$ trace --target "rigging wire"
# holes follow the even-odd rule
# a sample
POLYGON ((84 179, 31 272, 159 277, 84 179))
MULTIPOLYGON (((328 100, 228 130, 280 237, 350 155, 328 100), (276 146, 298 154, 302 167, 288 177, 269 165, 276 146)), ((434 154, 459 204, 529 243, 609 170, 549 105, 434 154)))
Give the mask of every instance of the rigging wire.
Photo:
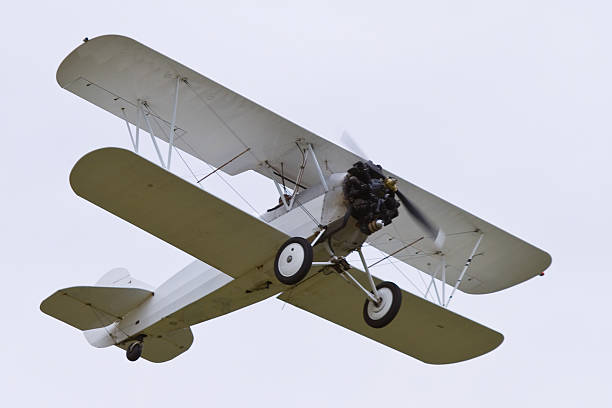
POLYGON ((197 176, 189 165, 185 160, 180 152, 180 150, 175 146, 174 145, 174 149, 184 164, 190 172, 196 181, 196 185, 201 188, 203 187, 201 185, 197 183, 197 176))
MULTIPOLYGON (((404 272, 400 269, 396 263, 390 262, 388 263, 391 265, 405 278, 416 288, 423 297, 425 297, 425 292, 418 287, 404 272)), ((419 271, 418 273, 420 277, 421 276, 421 272, 419 271)), ((383 254, 383 252, 377 249, 379 251, 383 254)))
POLYGON ((296 196, 295 200, 298 204, 299 207, 307 214, 317 227, 321 226, 320 225, 320 222, 309 212, 296 196))
MULTIPOLYGON (((190 82, 185 78, 183 81, 187 87, 187 88, 191 90, 194 94, 202 103, 221 123, 234 137, 236 140, 244 146, 244 148, 250 148, 236 133, 217 112, 192 86, 190 82)), ((257 157, 252 150, 248 150, 258 164, 262 161, 257 158, 257 157)))
MULTIPOLYGON (((414 244, 425 238, 421 237, 393 252, 388 254, 370 244, 369 246, 375 248, 381 255, 385 255, 381 259, 374 263, 368 266, 370 268, 380 264, 386 260, 389 262, 381 265, 385 265, 387 264, 391 265, 403 276, 420 292, 423 297, 425 297, 425 292, 420 289, 397 265, 396 262, 391 262, 390 258, 402 251, 410 247, 414 244)), ((427 286, 422 276, 422 272, 418 270, 418 274, 424 286, 427 286)), ((430 254, 418 254, 418 253, 409 257, 413 257, 430 256, 430 254)), ((399 258, 395 258, 400 261, 399 258)))
POLYGON ((250 148, 247 148, 247 149, 243 151, 229 160, 224 163, 197 181, 197 183, 200 183, 211 175, 222 169, 222 168, 226 166, 233 161, 238 158, 242 155, 250 150, 250 148))
MULTIPOLYGON (((377 248, 370 244, 363 246, 367 247, 368 246, 377 250, 381 255, 386 255, 381 259, 375 263, 375 266, 381 266, 392 265, 424 298, 425 296, 425 292, 419 288, 419 287, 412 279, 396 265, 397 262, 392 262, 389 255, 388 255, 381 250, 377 248), (389 260, 385 263, 380 263, 386 260, 389 260)), ((417 256, 423 256, 426 254, 421 254, 417 256)), ((369 269, 373 266, 368 266, 369 269)), ((402 261, 398 259, 399 263, 402 261)), ((419 270, 419 277, 421 274, 419 270)))
MULTIPOLYGON (((224 178, 219 172, 214 173, 238 196, 253 212, 253 216, 259 216, 260 212, 235 188, 231 184, 231 183, 224 178)), ((204 187, 199 183, 198 178, 193 171, 189 165, 182 156, 175 146, 175 150, 178 152, 179 156, 191 173, 196 181, 196 185, 204 190, 204 187)), ((210 170, 215 170, 214 166, 213 166, 208 163, 204 162, 212 169, 210 170)), ((193 148, 185 141, 183 141, 189 148, 193 150, 193 148)))
MULTIPOLYGON (((222 181, 245 203, 254 212, 253 216, 259 216, 260 212, 235 188, 217 171, 214 167, 208 163, 203 161, 205 163, 214 171, 208 175, 213 173, 217 174, 222 181)), ((203 189, 198 178, 195 173, 187 162, 183 157, 178 148, 174 145, 174 149, 177 153, 182 161, 185 165, 194 178, 197 186, 203 189)), ((168 136, 165 129, 161 125, 157 119, 157 114, 148 106, 146 106, 148 111, 153 115, 154 122, 162 131, 167 138, 168 136)), ((180 140, 187 146, 195 153, 195 149, 185 140, 180 140)), ((248 148, 243 152, 239 156, 251 150, 248 148)), ((171 126, 166 123, 167 127, 171 126)))
MULTIPOLYGON (((260 212, 251 205, 249 201, 235 188, 219 173, 218 172, 216 173, 223 182, 237 195, 254 211, 253 215, 258 216, 259 216, 260 212)), ((214 167, 207 163, 206 164, 212 169, 214 169, 214 167)))

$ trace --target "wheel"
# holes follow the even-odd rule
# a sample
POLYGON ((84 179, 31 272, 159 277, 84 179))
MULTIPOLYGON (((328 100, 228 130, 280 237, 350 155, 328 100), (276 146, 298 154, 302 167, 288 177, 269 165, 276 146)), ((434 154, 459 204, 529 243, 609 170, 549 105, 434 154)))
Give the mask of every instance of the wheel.
POLYGON ((293 237, 284 243, 279 249, 276 256, 274 266, 275 275, 280 282, 287 285, 294 285, 303 279, 311 268, 313 260, 313 250, 311 245, 306 239, 299 237, 293 237))
POLYGON ((376 305, 369 297, 364 304, 363 313, 364 318, 367 324, 374 328, 382 328, 391 322, 395 317, 399 311, 401 304, 401 299, 402 295, 401 290, 397 285, 392 282, 382 282, 376 287, 381 300, 379 305, 376 305))
POLYGON ((141 356, 143 347, 142 342, 132 342, 128 347, 126 351, 126 356, 129 361, 134 361, 138 360, 141 356))

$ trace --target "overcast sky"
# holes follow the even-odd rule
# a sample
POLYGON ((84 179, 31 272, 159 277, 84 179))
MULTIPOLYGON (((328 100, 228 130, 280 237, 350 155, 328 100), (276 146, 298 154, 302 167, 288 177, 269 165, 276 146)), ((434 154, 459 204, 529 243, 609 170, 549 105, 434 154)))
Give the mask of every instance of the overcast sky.
MULTIPOLYGON (((302 6, 285 6, 285 2, 192 2, 10 2, 4 6, 0 36, 3 134, 1 172, 0 269, 5 276, 0 304, 5 314, 1 348, 0 388, 3 399, 17 406, 190 406, 383 406, 424 405, 484 407, 601 406, 612 403, 609 387, 610 339, 610 230, 612 103, 611 5, 604 1, 514 1, 502 2, 481 1, 373 2, 300 2, 302 6), (195 340, 191 349, 171 362, 158 365, 142 361, 129 363, 119 348, 93 349, 80 332, 38 311, 40 302, 60 287, 92 284, 106 271, 122 265, 137 278, 156 286, 191 261, 191 257, 77 197, 70 188, 67 175, 79 156, 103 146, 130 146, 124 122, 59 87, 54 78, 59 63, 82 39, 110 33, 130 36, 336 143, 346 128, 367 152, 393 172, 549 252, 554 260, 546 275, 493 295, 456 295, 452 309, 504 334, 506 340, 498 349, 478 359, 447 366, 430 366, 274 299, 194 327, 195 340)), ((261 211, 277 200, 268 180, 248 173, 231 181, 261 211)), ((213 177, 205 188, 244 208, 244 204, 213 177)), ((412 290, 399 274, 390 275, 399 285, 412 290)))

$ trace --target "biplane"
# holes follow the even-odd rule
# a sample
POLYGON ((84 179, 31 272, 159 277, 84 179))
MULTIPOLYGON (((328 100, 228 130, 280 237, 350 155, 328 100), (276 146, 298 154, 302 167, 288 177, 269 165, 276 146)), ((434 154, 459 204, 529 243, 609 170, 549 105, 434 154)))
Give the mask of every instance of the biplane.
POLYGON ((179 63, 130 38, 110 34, 83 42, 63 60, 57 71, 58 85, 125 121, 133 149, 108 147, 93 151, 78 159, 69 176, 75 194, 197 258, 156 289, 130 276, 122 267, 109 271, 94 285, 60 289, 40 303, 41 311, 83 331, 88 342, 95 347, 119 346, 130 360, 168 361, 189 349, 193 341, 191 326, 232 312, 272 296, 429 364, 447 364, 474 358, 495 349, 503 340, 502 334, 448 310, 448 305, 457 290, 470 294, 484 294, 503 290, 543 273, 552 261, 547 253, 391 173, 354 148, 349 151, 301 127, 179 63), (256 218, 171 172, 171 159, 182 152, 231 176, 251 170, 271 180, 279 191, 275 207, 256 218), (374 277, 361 249, 366 245, 378 249, 395 261, 415 268, 430 279, 427 292, 436 293, 438 303, 400 288, 397 284, 374 277), (137 153, 145 132, 149 135, 160 164, 148 160, 137 153), (360 268, 348 262, 348 254, 359 254, 360 268))

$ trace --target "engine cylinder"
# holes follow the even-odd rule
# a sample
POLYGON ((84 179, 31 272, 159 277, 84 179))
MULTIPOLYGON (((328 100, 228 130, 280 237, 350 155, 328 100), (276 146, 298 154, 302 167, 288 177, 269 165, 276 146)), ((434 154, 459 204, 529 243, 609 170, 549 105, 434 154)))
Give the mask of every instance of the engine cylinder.
POLYGON ((400 204, 395 197, 395 184, 387 179, 381 177, 381 172, 376 172, 366 164, 362 162, 357 162, 349 169, 344 181, 343 187, 344 195, 350 206, 352 216, 358 220, 358 226, 361 231, 368 235, 381 229, 383 226, 391 223, 393 218, 398 217, 398 208, 400 204))

